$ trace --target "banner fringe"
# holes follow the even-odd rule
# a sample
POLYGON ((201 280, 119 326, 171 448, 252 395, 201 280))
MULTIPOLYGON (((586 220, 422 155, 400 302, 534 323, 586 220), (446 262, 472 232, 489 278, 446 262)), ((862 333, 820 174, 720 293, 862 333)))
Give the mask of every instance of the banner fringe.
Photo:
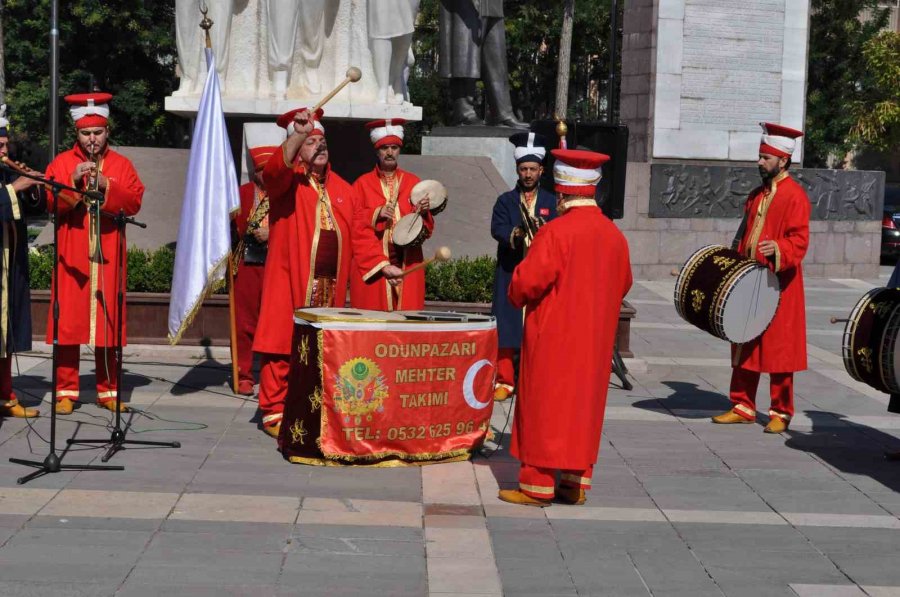
POLYGON ((198 298, 187 313, 174 336, 170 333, 166 335, 171 346, 178 344, 198 313, 204 301, 226 285, 226 281, 224 277, 220 280, 210 280, 214 273, 227 262, 231 255, 230 250, 224 257, 219 260, 217 264, 209 270, 206 276, 206 283, 198 298))

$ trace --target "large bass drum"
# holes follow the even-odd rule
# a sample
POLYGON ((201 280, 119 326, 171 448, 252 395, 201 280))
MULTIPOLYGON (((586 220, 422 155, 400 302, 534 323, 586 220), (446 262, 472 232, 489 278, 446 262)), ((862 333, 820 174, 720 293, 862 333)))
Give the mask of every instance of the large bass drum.
POLYGON ((900 371, 900 347, 898 341, 900 332, 900 290, 891 288, 877 288, 869 291, 858 301, 846 323, 843 336, 842 351, 845 368, 853 378, 883 392, 893 394, 900 393, 900 383, 897 376, 900 371))
POLYGON ((677 312, 683 319, 714 336, 733 343, 744 343, 759 337, 771 323, 780 302, 780 286, 776 275, 762 264, 744 257, 738 252, 724 246, 710 245, 700 249, 689 258, 681 270, 676 282, 674 300, 677 312))

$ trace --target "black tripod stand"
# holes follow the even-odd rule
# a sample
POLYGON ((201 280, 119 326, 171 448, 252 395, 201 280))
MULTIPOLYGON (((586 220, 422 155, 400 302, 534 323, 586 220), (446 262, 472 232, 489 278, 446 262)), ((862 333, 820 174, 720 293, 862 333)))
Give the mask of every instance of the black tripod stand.
MULTIPOLYGON (((64 190, 86 197, 91 193, 82 191, 39 176, 35 176, 22 172, 15 173, 44 183, 50 187, 54 198, 53 230, 54 234, 53 244, 54 262, 53 268, 54 282, 52 286, 51 303, 53 322, 52 373, 49 454, 41 461, 11 458, 10 462, 38 469, 33 472, 17 479, 17 484, 23 484, 47 474, 59 472, 63 470, 124 470, 124 466, 77 464, 63 464, 55 449, 56 433, 56 416, 55 409, 57 394, 57 357, 59 325, 58 275, 59 262, 58 247, 59 209, 60 192, 64 190)), ((3 169, 12 172, 7 166, 1 165, 3 169)))
POLYGON ((116 268, 117 276, 116 280, 117 304, 115 356, 118 368, 116 374, 117 379, 116 388, 115 423, 109 439, 69 439, 67 444, 110 444, 101 461, 106 462, 119 451, 125 449, 126 444, 133 445, 180 448, 180 442, 141 441, 124 439, 130 423, 123 428, 121 421, 121 408, 123 357, 123 325, 125 262, 126 249, 125 236, 125 225, 130 224, 146 229, 146 224, 138 222, 132 217, 127 217, 122 209, 115 215, 99 211, 99 203, 95 207, 98 214, 113 218, 117 225, 117 243, 118 247, 116 268))

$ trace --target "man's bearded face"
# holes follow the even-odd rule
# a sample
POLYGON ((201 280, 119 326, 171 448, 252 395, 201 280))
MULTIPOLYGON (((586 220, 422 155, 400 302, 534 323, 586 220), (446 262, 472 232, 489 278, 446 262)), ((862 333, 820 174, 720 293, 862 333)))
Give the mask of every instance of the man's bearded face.
POLYGON ((77 139, 79 144, 84 152, 89 155, 100 154, 105 150, 108 142, 109 129, 105 126, 89 127, 77 130, 77 139))
POLYGON ((323 167, 328 164, 329 158, 327 142, 323 136, 319 135, 315 135, 305 139, 300 149, 300 157, 302 162, 309 166, 316 166, 323 167))

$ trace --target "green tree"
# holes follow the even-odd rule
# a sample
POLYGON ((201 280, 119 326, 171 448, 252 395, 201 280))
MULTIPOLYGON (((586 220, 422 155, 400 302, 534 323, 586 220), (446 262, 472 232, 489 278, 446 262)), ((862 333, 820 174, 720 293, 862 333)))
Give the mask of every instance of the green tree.
POLYGON ((866 67, 863 82, 863 94, 861 99, 854 103, 852 113, 855 123, 851 131, 851 139, 859 143, 880 151, 896 151, 900 144, 900 33, 889 31, 883 31, 863 44, 863 55, 866 67))
MULTIPOLYGON (((163 110, 163 98, 173 92, 175 80, 174 2, 119 0, 66 0, 59 3, 59 66, 61 95, 90 91, 91 85, 114 94, 111 111, 112 139, 118 145, 170 146, 186 124, 163 110)), ((49 46, 50 0, 5 0, 0 13, 4 25, 7 96, 17 141, 45 151, 48 142, 49 46)), ((66 106, 59 97, 62 150, 75 139, 73 130, 65 112, 66 106)))
POLYGON ((843 156, 855 146, 850 131, 857 122, 850 107, 865 99, 866 59, 863 52, 864 45, 883 28, 889 13, 878 8, 879 0, 812 0, 808 65, 807 105, 804 165, 808 167, 827 167, 829 156, 843 156), (860 14, 867 14, 870 18, 860 19, 860 14))
MULTIPOLYGON (((510 83, 514 101, 526 121, 553 117, 555 109, 557 71, 565 2, 542 2, 534 0, 508 0, 505 5, 510 83)), ((570 65, 569 69, 568 118, 598 119, 604 114, 607 81, 610 4, 609 0, 582 0, 575 3, 570 65)))

